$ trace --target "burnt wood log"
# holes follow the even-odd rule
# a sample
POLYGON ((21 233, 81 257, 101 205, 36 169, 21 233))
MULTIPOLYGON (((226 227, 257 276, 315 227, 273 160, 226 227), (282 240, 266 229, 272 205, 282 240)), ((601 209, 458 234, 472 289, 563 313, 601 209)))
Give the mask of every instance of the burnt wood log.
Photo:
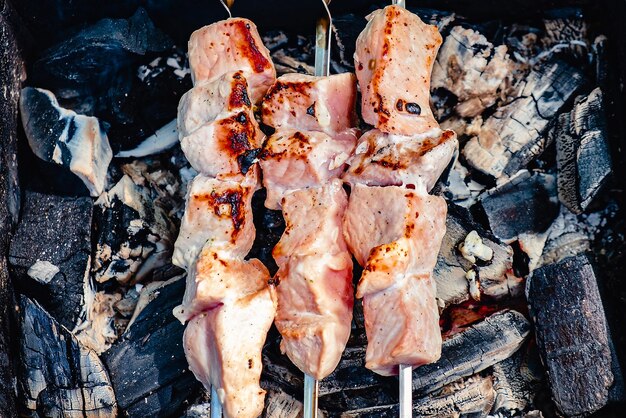
POLYGON ((200 391, 200 384, 189 370, 183 348, 183 336, 184 326, 172 315, 172 309, 181 302, 185 287, 185 278, 175 278, 165 284, 154 293, 154 297, 140 312, 119 340, 102 356, 108 369, 119 406, 125 415, 131 417, 168 417, 181 411, 184 401, 191 399, 200 391))
POLYGON ((609 398, 609 391, 614 379, 611 369, 612 360, 608 337, 608 328, 595 274, 587 256, 581 255, 564 259, 558 263, 545 266, 534 271, 529 281, 527 294, 532 319, 535 325, 537 341, 551 386, 553 400, 560 411, 568 416, 587 415, 605 406, 609 398))
POLYGON ((114 393, 104 366, 96 353, 82 346, 79 342, 67 329, 60 325, 36 302, 21 295, 19 305, 19 333, 20 339, 18 373, 18 382, 21 413, 32 416, 50 417, 71 416, 108 417, 117 415, 117 408, 114 393))
POLYGON ((483 123, 477 136, 472 137, 464 147, 462 153, 469 165, 484 175, 493 178, 498 178, 504 175, 510 177, 540 154, 548 145, 548 137, 544 134, 551 120, 582 85, 584 81, 581 71, 561 61, 545 63, 539 70, 532 70, 519 89, 519 96, 509 104, 500 108, 483 123))
POLYGON ((507 310, 493 314, 481 322, 468 328, 462 332, 454 335, 443 342, 442 355, 437 362, 418 367, 413 371, 413 390, 418 394, 425 394, 430 393, 454 381, 477 373, 507 358, 517 351, 527 337, 530 331, 530 324, 524 316, 517 311, 507 310))
POLYGON ((17 136, 18 102, 24 67, 15 31, 19 26, 15 24, 15 16, 10 4, 3 0, 0 0, 0 82, 2 88, 2 97, 0 101, 0 416, 7 417, 16 416, 14 385, 14 364, 11 358, 11 323, 13 302, 11 282, 6 257, 12 230, 17 221, 19 210, 19 190, 17 178, 17 136))
POLYGON ((84 317, 84 308, 92 302, 93 292, 89 277, 91 250, 91 227, 93 208, 93 201, 87 197, 78 198, 49 195, 26 191, 23 204, 22 217, 10 246, 9 259, 14 274, 15 286, 22 292, 37 300, 62 325, 72 331, 84 317))
POLYGON ((556 139, 558 178, 558 192, 559 198, 564 205, 574 213, 582 213, 587 209, 608 179, 612 170, 612 166, 603 101, 603 95, 601 89, 596 87, 589 95, 578 97, 571 112, 560 115, 557 123, 551 132, 556 139))

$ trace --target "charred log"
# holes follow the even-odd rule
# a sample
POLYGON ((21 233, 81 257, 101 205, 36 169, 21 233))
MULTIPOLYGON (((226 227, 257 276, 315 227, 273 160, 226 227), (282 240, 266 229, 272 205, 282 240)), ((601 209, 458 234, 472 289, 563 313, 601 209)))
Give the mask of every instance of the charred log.
POLYGON ((22 413, 35 416, 85 416, 102 417, 115 416, 117 412, 115 396, 106 371, 101 361, 94 352, 82 346, 76 338, 65 328, 59 324, 36 302, 22 296, 19 303, 20 335, 18 382, 22 413))
POLYGON ((559 198, 564 205, 574 213, 581 213, 587 209, 608 179, 612 171, 612 167, 603 102, 603 95, 600 89, 596 88, 589 95, 577 98, 573 110, 569 113, 565 113, 559 116, 557 124, 553 129, 553 134, 556 138, 559 198))
POLYGON ((9 261, 13 270, 16 287, 39 302, 62 325, 72 330, 85 318, 85 307, 92 303, 93 291, 89 276, 91 249, 91 227, 93 204, 89 197, 78 198, 62 197, 26 191, 22 216, 9 250, 9 261))
POLYGON ((553 400, 561 412, 569 416, 585 415, 596 411, 604 406, 609 398, 609 389, 612 385, 614 377, 611 371, 611 356, 606 319, 593 268, 585 255, 563 259, 561 262, 536 269, 529 281, 527 293, 532 317, 536 329, 537 341, 551 386, 553 400))
POLYGON ((173 315, 171 310, 181 302, 185 286, 185 279, 177 278, 170 281, 153 294, 152 300, 143 308, 123 335, 104 355, 103 359, 109 371, 119 406, 125 415, 131 417, 166 417, 180 411, 185 400, 198 393, 200 384, 189 370, 182 344, 184 327, 173 315), (129 359, 132 359, 132 366, 129 366, 129 359))
POLYGON ((478 324, 474 325, 444 341, 441 358, 437 362, 425 365, 415 369, 413 375, 413 390, 420 395, 430 393, 456 380, 477 373, 510 356, 517 351, 530 332, 530 325, 524 316, 512 309, 494 314, 478 324))
POLYGON ((513 102, 500 108, 484 122, 478 135, 470 139, 461 152, 472 167, 485 175, 495 178, 502 176, 511 176, 539 155, 549 145, 544 133, 549 123, 564 105, 583 84, 583 75, 579 70, 561 61, 544 64, 540 70, 533 70, 519 88, 519 95, 513 102))

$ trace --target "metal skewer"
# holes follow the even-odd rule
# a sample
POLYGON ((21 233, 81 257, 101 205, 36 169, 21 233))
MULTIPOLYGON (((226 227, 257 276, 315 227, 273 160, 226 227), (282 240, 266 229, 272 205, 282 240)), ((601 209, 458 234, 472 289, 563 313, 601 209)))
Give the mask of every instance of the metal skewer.
MULTIPOLYGON (((330 72, 330 60, 331 24, 332 20, 328 5, 331 0, 322 0, 326 14, 318 19, 316 25, 315 63, 315 76, 328 76, 330 72)), ((304 381, 304 405, 303 418, 317 418, 318 396, 318 381, 312 376, 305 374, 304 381)))
POLYGON ((216 390, 214 386, 211 387, 210 410, 210 417, 213 418, 221 418, 222 416, 222 406, 219 400, 219 398, 216 390))
MULTIPOLYGON (((399 364, 399 418, 412 418, 412 366, 404 364, 399 364)), ((392 0, 392 4, 405 8, 406 6, 405 0, 392 0)))

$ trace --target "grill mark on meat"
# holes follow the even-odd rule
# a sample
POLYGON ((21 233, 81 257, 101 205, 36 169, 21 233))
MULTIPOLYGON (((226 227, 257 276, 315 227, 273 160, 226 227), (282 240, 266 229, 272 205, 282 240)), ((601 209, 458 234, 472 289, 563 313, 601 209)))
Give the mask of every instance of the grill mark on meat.
POLYGON ((311 106, 308 107, 306 113, 311 116, 315 117, 316 116, 315 111, 315 103, 316 105, 315 101, 311 106))
POLYGON ((228 218, 232 221, 233 227, 233 232, 230 240, 234 243, 237 237, 242 230, 246 221, 245 216, 245 192, 239 187, 235 189, 228 189, 222 192, 212 191, 211 193, 197 196, 196 200, 206 202, 207 206, 212 209, 216 215, 222 218, 228 218), (229 211, 223 211, 222 209, 223 205, 228 205, 229 211))
POLYGON ((248 90, 248 86, 247 82, 243 76, 242 78, 241 72, 237 72, 233 77, 235 81, 233 86, 232 93, 229 98, 229 108, 232 109, 243 107, 243 106, 250 107, 251 105, 247 90, 248 90))
POLYGON ((230 23, 231 26, 235 26, 237 30, 243 35, 243 41, 239 42, 238 50, 242 51, 242 54, 248 57, 252 63, 255 71, 261 73, 266 69, 271 67, 271 64, 259 49, 250 31, 251 26, 243 21, 238 20, 230 23))
POLYGON ((251 139, 255 137, 256 131, 255 126, 245 112, 239 112, 239 113, 223 120, 219 123, 227 130, 227 134, 222 137, 220 141, 222 149, 233 156, 233 158, 237 159, 246 152, 252 149, 251 143, 251 139))

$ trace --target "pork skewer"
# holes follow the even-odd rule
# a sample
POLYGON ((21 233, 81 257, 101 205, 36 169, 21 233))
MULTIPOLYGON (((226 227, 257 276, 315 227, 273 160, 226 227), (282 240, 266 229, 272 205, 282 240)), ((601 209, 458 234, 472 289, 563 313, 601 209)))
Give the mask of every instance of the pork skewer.
POLYGON ((352 185, 352 193, 344 221, 344 232, 351 250, 364 269, 356 295, 363 299, 368 344, 365 366, 382 375, 399 374, 400 396, 400 417, 412 416, 412 368, 439 359, 441 348, 441 339, 432 273, 445 229, 446 204, 442 198, 427 194, 449 162, 457 146, 456 137, 452 131, 442 132, 433 116, 429 106, 430 72, 441 38, 436 28, 425 24, 416 16, 404 9, 404 2, 394 0, 392 5, 368 15, 368 24, 357 40, 355 63, 362 95, 362 114, 365 121, 376 128, 361 137, 343 180, 352 185))
POLYGON ((256 259, 244 260, 251 247, 255 236, 251 204, 252 195, 259 186, 259 170, 257 164, 248 162, 250 153, 254 154, 265 139, 255 119, 252 109, 275 79, 275 69, 253 23, 247 19, 230 18, 194 31, 189 42, 189 58, 194 87, 182 97, 179 106, 178 125, 182 149, 193 168, 199 173, 188 186, 184 216, 174 250, 173 263, 187 270, 187 283, 182 304, 174 310, 175 317, 187 324, 183 342, 190 369, 211 393, 211 416, 254 418, 262 412, 265 392, 259 385, 262 364, 261 350, 276 313, 274 290, 268 283, 270 276, 264 265, 256 259))

